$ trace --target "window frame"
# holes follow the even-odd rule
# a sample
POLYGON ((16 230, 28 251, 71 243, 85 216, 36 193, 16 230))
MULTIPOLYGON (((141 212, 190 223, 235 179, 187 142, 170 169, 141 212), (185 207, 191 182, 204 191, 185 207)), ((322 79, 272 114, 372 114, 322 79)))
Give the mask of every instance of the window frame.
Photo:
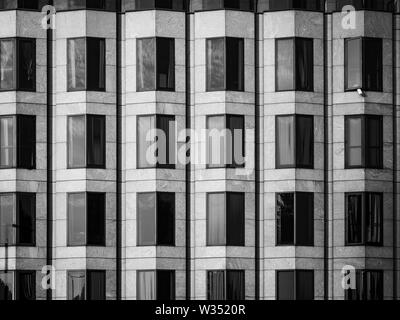
POLYGON ((246 297, 246 274, 245 270, 241 269, 235 270, 237 269, 217 269, 215 270, 206 270, 206 280, 207 300, 211 301, 210 296, 210 292, 211 292, 210 288, 209 277, 210 273, 219 272, 223 273, 224 277, 224 301, 228 301, 228 283, 227 278, 228 280, 228 274, 232 272, 236 272, 240 273, 243 278, 243 288, 243 292, 244 300, 246 297))
POLYGON ((313 277, 312 276, 313 282, 312 286, 313 288, 313 299, 311 300, 315 300, 315 270, 313 269, 279 269, 275 270, 275 294, 276 300, 281 301, 285 301, 279 299, 279 273, 284 273, 291 272, 294 274, 293 277, 293 289, 294 297, 293 301, 297 301, 298 292, 297 291, 297 278, 299 273, 302 272, 312 273, 313 277))
POLYGON ((367 275, 370 273, 375 273, 380 276, 379 277, 381 281, 381 284, 380 289, 383 291, 378 293, 381 297, 379 298, 382 298, 376 301, 384 300, 384 281, 385 283, 384 274, 384 270, 380 269, 376 270, 372 269, 356 269, 355 272, 356 272, 355 277, 357 282, 357 277, 360 277, 363 284, 362 288, 366 288, 364 292, 358 293, 358 288, 354 289, 345 289, 344 292, 344 300, 347 301, 373 301, 371 300, 367 300, 365 296, 365 292, 368 288, 366 285, 367 281, 367 275), (355 291, 354 294, 360 298, 358 299, 349 299, 348 295, 351 291, 355 291), (363 294, 361 297, 361 293, 363 294))
POLYGON ((281 192, 275 193, 275 247, 306 247, 308 248, 315 247, 315 194, 312 192, 300 192, 294 191, 296 192, 281 192), (297 245, 297 234, 298 233, 297 226, 297 195, 299 194, 308 195, 312 197, 312 224, 313 228, 311 229, 312 233, 310 236, 311 239, 310 244, 304 245, 305 244, 297 245), (284 194, 288 194, 293 195, 293 227, 294 231, 293 238, 293 244, 287 243, 279 243, 278 226, 278 197, 284 194))
POLYGON ((155 292, 156 298, 155 296, 155 301, 159 301, 158 298, 159 294, 158 289, 158 275, 159 271, 164 272, 170 272, 173 278, 173 288, 170 288, 170 291, 174 293, 174 296, 169 300, 172 301, 176 300, 176 287, 177 289, 176 280, 176 270, 166 269, 149 269, 151 270, 143 269, 140 269, 136 270, 136 300, 143 301, 147 301, 142 299, 139 300, 139 292, 140 287, 139 274, 142 273, 146 272, 150 272, 154 273, 155 284, 155 292))
POLYGON ((275 169, 308 169, 313 170, 315 167, 315 122, 314 115, 302 114, 284 114, 280 115, 276 115, 275 118, 275 169), (280 118, 294 118, 294 132, 295 136, 294 147, 295 165, 280 165, 278 160, 279 148, 279 129, 278 122, 280 118), (298 126, 298 123, 301 118, 307 118, 312 120, 312 132, 310 145, 312 149, 312 157, 310 165, 300 165, 297 153, 297 141, 300 137, 297 130, 298 126))
POLYGON ((344 38, 344 92, 352 92, 356 91, 360 89, 364 91, 371 92, 379 92, 383 93, 383 81, 384 83, 383 74, 383 39, 376 37, 370 37, 359 36, 355 37, 344 38), (368 88, 366 82, 366 66, 364 62, 365 58, 366 48, 366 42, 371 40, 376 41, 380 41, 380 52, 381 62, 380 67, 381 67, 378 81, 381 86, 380 88, 368 88), (349 70, 348 65, 348 59, 349 55, 348 48, 348 42, 352 40, 361 40, 361 57, 359 57, 361 60, 361 86, 353 88, 348 88, 348 74, 349 70))
POLYGON ((176 207, 176 193, 172 192, 161 192, 158 191, 154 192, 138 192, 136 196, 136 215, 137 213, 136 220, 136 247, 162 247, 171 248, 176 247, 176 224, 177 220, 176 207), (140 225, 138 224, 139 218, 139 203, 138 199, 140 195, 149 195, 151 194, 155 194, 155 224, 154 229, 155 233, 154 237, 155 239, 155 243, 146 245, 139 244, 140 242, 138 229, 140 225), (159 213, 158 198, 160 193, 166 194, 173 195, 174 201, 173 228, 172 232, 173 236, 173 243, 166 245, 164 244, 160 245, 158 241, 158 233, 159 229, 158 222, 158 211, 159 213))
POLYGON ((384 193, 376 192, 346 192, 345 195, 345 228, 344 232, 345 240, 345 247, 383 247, 384 237, 384 193), (380 212, 381 216, 380 218, 381 222, 380 229, 380 239, 378 243, 370 242, 366 241, 367 226, 366 222, 368 217, 367 216, 367 204, 369 197, 373 195, 381 197, 380 212), (362 220, 361 223, 361 243, 349 243, 349 232, 348 228, 349 212, 349 196, 361 196, 361 216, 362 220))
POLYGON ((6 271, 4 270, 0 271, 0 274, 10 274, 12 279, 12 299, 10 300, 0 300, 3 301, 24 301, 20 299, 20 294, 19 290, 20 276, 22 274, 29 274, 33 275, 33 278, 35 285, 33 293, 34 293, 34 299, 30 299, 33 301, 33 300, 37 300, 37 296, 36 289, 37 283, 36 270, 24 270, 21 269, 17 270, 10 270, 6 271))
POLYGON ((107 270, 87 269, 81 269, 73 270, 75 269, 73 269, 67 270, 67 277, 66 275, 67 280, 66 290, 67 295, 66 296, 67 300, 72 301, 70 298, 69 275, 73 273, 81 272, 85 274, 85 280, 84 301, 95 301, 93 300, 88 298, 88 292, 89 292, 88 288, 90 283, 89 282, 89 276, 88 278, 89 273, 94 272, 102 273, 104 277, 104 284, 103 288, 104 292, 104 300, 96 300, 98 301, 102 301, 106 300, 107 294, 107 290, 106 292, 107 286, 107 270))
POLYGON ((107 239, 107 193, 101 192, 90 192, 85 191, 81 192, 69 192, 66 194, 67 216, 67 222, 66 247, 72 248, 81 247, 102 248, 106 247, 107 239), (104 195, 104 224, 102 228, 104 232, 104 237, 102 240, 102 244, 90 244, 88 241, 88 194, 104 195), (69 197, 72 195, 84 195, 85 197, 85 239, 84 244, 71 244, 69 224, 70 220, 71 213, 69 205, 69 197))
POLYGON ((344 143, 345 147, 345 156, 344 154, 345 168, 346 170, 357 169, 362 169, 381 170, 385 168, 383 163, 384 159, 384 139, 383 120, 383 116, 379 115, 362 114, 358 115, 344 115, 344 123, 345 139, 344 143), (379 138, 380 144, 379 149, 380 157, 378 165, 374 166, 368 163, 366 155, 368 151, 368 143, 367 139, 369 130, 368 131, 367 123, 369 119, 374 119, 379 121, 379 133, 380 137, 379 138), (350 129, 349 122, 352 119, 361 119, 361 165, 350 165, 349 162, 350 162, 349 155, 350 155, 349 148, 350 129))
POLYGON ((315 66, 314 51, 315 49, 314 38, 300 37, 283 37, 281 38, 276 38, 274 43, 275 47, 275 92, 308 92, 312 93, 315 92, 315 79, 314 72, 315 66), (293 79, 294 89, 279 89, 278 86, 278 41, 291 40, 293 41, 293 71, 292 69, 293 75, 293 79), (297 77, 297 66, 296 62, 297 58, 297 41, 302 41, 311 42, 312 46, 312 59, 313 63, 312 66, 311 79, 312 87, 308 90, 298 89, 297 77))

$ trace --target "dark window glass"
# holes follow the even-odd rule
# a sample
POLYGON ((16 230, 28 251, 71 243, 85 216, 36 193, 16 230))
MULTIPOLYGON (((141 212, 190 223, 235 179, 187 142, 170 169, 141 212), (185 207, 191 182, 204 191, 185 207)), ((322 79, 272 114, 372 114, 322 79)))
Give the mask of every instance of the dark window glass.
POLYGON ((277 224, 276 226, 277 230, 277 245, 313 246, 314 239, 314 197, 312 193, 304 193, 299 192, 295 193, 289 193, 277 194, 277 224))
POLYGON ((105 153, 106 143, 105 139, 106 125, 106 121, 105 116, 97 115, 84 115, 80 116, 68 116, 68 168, 81 168, 85 167, 90 168, 105 168, 105 153))
MULTIPOLYGON (((84 9, 105 10, 114 11, 116 7, 116 1, 114 0, 54 0, 54 6, 56 7, 57 11, 74 10, 79 9, 84 9)), ((30 0, 25 0, 28 1, 30 0)))
POLYGON ((86 0, 86 7, 92 9, 105 9, 105 0, 86 0))
POLYGON ((374 38, 355 38, 353 39, 345 39, 345 89, 348 90, 362 89, 368 91, 382 91, 383 76, 382 73, 383 68, 382 45, 382 39, 374 38))
POLYGON ((157 37, 153 38, 137 39, 137 91, 153 91, 157 90, 164 91, 175 91, 175 40, 171 38, 163 38, 157 37))
POLYGON ((349 289, 345 290, 345 300, 383 300, 383 271, 376 271, 356 270, 356 284, 355 289, 349 289))
POLYGON ((25 301, 26 300, 36 300, 36 275, 35 271, 17 271, 16 274, 16 299, 19 300, 25 301))
POLYGON ((369 168, 378 169, 383 167, 383 128, 382 124, 383 120, 381 116, 361 115, 359 116, 346 116, 345 119, 346 124, 345 127, 345 135, 346 139, 345 143, 346 147, 345 152, 346 164, 346 168, 369 168))
POLYGON ((105 193, 77 193, 75 194, 68 194, 68 246, 105 246, 105 193))
POLYGON ((313 116, 299 115, 293 116, 276 116, 276 132, 277 136, 276 141, 276 168, 314 168, 314 129, 313 116))
POLYGON ((244 39, 238 38, 224 37, 226 38, 219 38, 207 39, 207 68, 207 78, 206 83, 207 91, 244 91, 244 39))
POLYGON ((17 127, 17 140, 18 145, 17 152, 17 163, 18 168, 34 169, 36 166, 36 116, 26 116, 18 115, 17 118, 18 122, 17 127))
POLYGON ((7 244, 11 245, 15 243, 16 239, 15 234, 16 219, 15 214, 15 199, 14 195, 10 194, 0 195, 0 244, 2 245, 7 244))
POLYGON ((174 271, 164 270, 158 270, 157 273, 157 300, 175 300, 175 273, 174 271))
POLYGON ((294 271, 277 271, 277 300, 314 300, 314 271, 310 270, 296 270, 294 271))
POLYGON ((324 0, 258 0, 258 12, 270 11, 287 10, 295 9, 300 10, 323 11, 324 7, 324 0))
POLYGON ((245 242, 245 195, 242 193, 213 193, 207 194, 207 246, 244 246, 245 242))
POLYGON ((138 246, 175 246, 175 193, 163 193, 159 192, 157 193, 139 193, 137 196, 138 205, 137 210, 138 228, 137 232, 138 238, 137 237, 138 246))
POLYGON ((347 206, 346 219, 346 245, 375 245, 379 246, 382 245, 383 239, 383 195, 378 193, 360 193, 358 194, 346 194, 346 202, 347 206))
POLYGON ((175 300, 175 271, 167 270, 160 270, 156 271, 137 271, 137 300, 175 300))
POLYGON ((68 91, 81 91, 85 90, 90 91, 105 91, 105 39, 97 38, 91 38, 83 38, 67 39, 67 75, 68 91))
POLYGON ((208 277, 207 284, 208 282, 208 300, 245 300, 245 274, 243 270, 228 270, 226 271, 208 271, 207 277, 208 277))
POLYGON ((253 9, 253 0, 202 0, 203 2, 202 6, 203 10, 229 9, 238 10, 252 11, 253 9))
POLYGON ((335 3, 331 4, 330 8, 334 8, 333 10, 339 11, 343 11, 343 7, 350 5, 353 6, 357 10, 361 10, 365 9, 369 10, 386 11, 393 11, 394 9, 394 1, 392 0, 382 0, 378 1, 374 0, 334 0, 330 1, 335 3))
POLYGON ((90 270, 86 271, 68 271, 67 274, 68 285, 67 294, 68 300, 105 300, 106 294, 106 272, 103 270, 90 270))
POLYGON ((284 39, 276 39, 276 91, 291 91, 295 90, 300 91, 313 91, 314 83, 314 66, 313 39, 299 38, 286 38, 284 39))
POLYGON ((207 143, 207 168, 237 168, 244 167, 245 163, 245 123, 244 116, 234 115, 225 115, 223 116, 207 116, 207 123, 208 136, 207 143))
POLYGON ((87 271, 87 300, 105 300, 106 288, 106 275, 105 271, 87 271))
POLYGON ((14 292, 14 274, 11 272, 2 272, 4 271, 0 272, 0 301, 11 300, 15 299, 14 292))
POLYGON ((123 7, 125 11, 132 10, 142 10, 161 9, 174 10, 178 10, 180 11, 185 10, 185 0, 123 0, 123 7))

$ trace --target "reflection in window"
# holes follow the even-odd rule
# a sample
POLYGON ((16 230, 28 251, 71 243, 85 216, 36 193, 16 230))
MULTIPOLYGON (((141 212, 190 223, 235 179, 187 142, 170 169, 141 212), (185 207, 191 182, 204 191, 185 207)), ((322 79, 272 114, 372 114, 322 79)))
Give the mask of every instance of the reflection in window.
POLYGON ((303 38, 286 38, 284 39, 276 39, 276 91, 291 91, 295 90, 300 91, 314 91, 314 66, 313 39, 303 38))
POLYGON ((277 221, 276 225, 277 239, 277 245, 314 246, 314 195, 311 193, 306 193, 298 192, 296 193, 287 193, 277 194, 277 202, 276 215, 277 221))
POLYGON ((383 195, 378 193, 350 193, 346 195, 346 245, 375 245, 379 246, 382 245, 383 237, 383 195))
POLYGON ((175 300, 175 271, 165 270, 159 270, 155 271, 137 271, 137 300, 175 300))
POLYGON ((0 272, 0 301, 8 300, 12 300, 15 298, 14 291, 14 276, 13 272, 0 272))
POLYGON ((379 270, 372 271, 360 270, 356 270, 356 282, 355 289, 349 289, 345 290, 345 300, 383 300, 383 271, 379 270))
POLYGON ((36 300, 36 272, 24 270, 25 271, 16 271, 0 272, 0 301, 9 300, 19 300, 23 301, 28 300, 36 300))
POLYGON ((105 91, 105 67, 106 69, 105 60, 105 39, 97 38, 91 38, 81 38, 67 39, 67 78, 68 91, 105 91))
POLYGON ((226 193, 211 193, 207 194, 207 246, 244 246, 245 242, 245 197, 244 193, 235 193, 230 192, 226 193))
POLYGON ((137 196, 138 208, 137 215, 138 223, 137 221, 138 246, 175 246, 175 193, 156 192, 158 193, 139 193, 137 196))
POLYGON ((207 73, 206 80, 206 85, 207 91, 244 91, 244 39, 238 38, 227 37, 223 38, 214 38, 206 40, 207 45, 206 49, 207 53, 206 72, 207 73))
POLYGON ((68 300, 105 300, 106 294, 106 272, 101 270, 90 270, 86 271, 67 271, 67 277, 68 285, 67 294, 68 300))
POLYGON ((372 38, 356 38, 352 39, 345 39, 345 89, 348 90, 362 89, 368 91, 382 91, 383 75, 382 39, 372 38))
POLYGON ((87 193, 74 193, 68 194, 68 246, 105 246, 105 206, 106 206, 104 193, 94 193, 91 192, 87 193))
POLYGON ((154 91, 158 90, 163 91, 175 91, 175 40, 171 38, 165 38, 157 37, 155 38, 151 38, 137 39, 137 91, 154 91))
POLYGON ((288 271, 277 271, 277 300, 314 300, 314 271, 310 270, 296 270, 288 271))
POLYGON ((208 300, 245 300, 245 272, 242 270, 227 270, 225 271, 208 271, 207 277, 208 293, 208 300))
POLYGON ((383 127, 382 125, 383 121, 381 116, 369 115, 361 115, 357 116, 345 116, 345 148, 346 168, 369 168, 378 169, 383 167, 383 127))

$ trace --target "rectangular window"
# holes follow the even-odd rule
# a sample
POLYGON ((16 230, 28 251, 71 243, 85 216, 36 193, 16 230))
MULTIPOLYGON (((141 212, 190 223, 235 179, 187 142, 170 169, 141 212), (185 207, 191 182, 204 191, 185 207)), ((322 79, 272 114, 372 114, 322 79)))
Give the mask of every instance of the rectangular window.
POLYGON ((88 270, 86 271, 68 271, 67 274, 68 287, 67 292, 68 300, 106 300, 106 271, 100 270, 88 270))
POLYGON ((298 192, 296 193, 287 193, 277 194, 276 220, 277 245, 308 246, 314 246, 314 195, 311 193, 306 193, 298 192))
POLYGON ((0 245, 35 246, 36 216, 36 194, 32 193, 18 193, 14 194, 0 194, 0 245))
POLYGON ((276 91, 308 91, 312 92, 314 89, 314 64, 313 39, 303 38, 295 37, 297 38, 292 38, 276 39, 276 91))
POLYGON ((324 7, 324 0, 258 0, 258 12, 271 11, 287 10, 291 10, 296 9, 296 10, 319 11, 323 11, 324 7))
POLYGON ((148 116, 137 116, 137 133, 138 139, 137 150, 138 168, 162 168, 175 169, 175 156, 176 152, 175 147, 176 142, 175 135, 175 116, 161 115, 152 115, 148 116))
POLYGON ((355 116, 345 116, 345 151, 346 167, 347 169, 358 168, 364 168, 379 169, 383 167, 383 120, 382 116, 368 115, 359 115, 355 116))
POLYGON ((172 38, 166 38, 157 37, 153 38, 149 38, 137 39, 137 91, 175 91, 175 40, 172 38))
POLYGON ((314 271, 310 270, 294 270, 290 271, 286 270, 284 271, 277 271, 277 275, 276 279, 277 283, 277 300, 314 300, 314 271))
POLYGON ((68 116, 68 168, 97 168, 104 169, 105 165, 106 141, 105 142, 106 120, 105 116, 99 115, 81 115, 77 116, 68 116))
POLYGON ((155 271, 137 271, 137 300, 175 300, 175 271, 165 270, 159 270, 155 271))
POLYGON ((207 194, 207 246, 245 246, 245 194, 228 192, 229 193, 211 193, 207 194))
POLYGON ((175 246, 175 193, 168 193, 158 192, 156 193, 138 193, 137 198, 137 229, 137 240, 138 246, 175 246))
POLYGON ((86 38, 79 38, 67 39, 67 75, 68 91, 105 91, 105 69, 106 71, 105 56, 106 51, 105 44, 105 39, 88 37, 86 38))
POLYGON ((355 289, 349 289, 345 290, 345 300, 383 300, 383 271, 379 270, 373 271, 360 270, 356 270, 355 281, 356 279, 355 289))
POLYGON ((337 0, 335 1, 336 7, 336 11, 340 11, 341 12, 344 6, 348 6, 349 5, 354 6, 356 10, 363 10, 388 11, 393 11, 394 9, 394 1, 392 0, 382 0, 378 1, 372 0, 363 0, 365 1, 357 0, 337 0))
POLYGON ((357 245, 380 246, 383 244, 383 194, 377 193, 348 193, 346 196, 346 245, 357 245))
POLYGON ((208 277, 207 284, 208 282, 208 300, 245 300, 245 272, 242 270, 227 270, 225 271, 208 271, 207 277, 208 277))
POLYGON ((351 90, 362 89, 368 91, 376 91, 381 92, 383 89, 383 67, 382 44, 382 39, 374 38, 367 38, 357 38, 345 39, 345 90, 351 90))
POLYGON ((105 246, 105 219, 106 215, 105 212, 106 208, 105 195, 104 193, 72 193, 68 195, 68 246, 105 246))
POLYGON ((244 116, 236 115, 219 115, 217 116, 207 116, 207 123, 208 136, 207 143, 207 168, 241 168, 245 166, 245 121, 244 116))
POLYGON ((11 39, 0 39, 0 90, 36 91, 36 40, 31 38, 13 38, 11 39))
POLYGON ((252 11, 253 9, 253 0, 203 0, 202 6, 202 10, 209 10, 228 9, 239 10, 248 11, 252 11))
POLYGON ((7 272, 1 271, 0 274, 0 301, 6 301, 13 300, 15 299, 14 286, 14 273, 12 272, 7 272))
MULTIPOLYGON (((74 10, 81 9, 89 9, 100 10, 115 11, 115 9, 116 5, 115 0, 54 0, 54 5, 58 11, 74 10)), ((127 1, 133 1, 131 0, 124 0, 127 1)), ((30 0, 25 0, 28 1, 30 0)))
POLYGON ((293 115, 289 116, 276 116, 276 168, 306 168, 313 169, 314 165, 314 123, 313 116, 303 115, 293 115))
POLYGON ((214 38, 205 40, 207 44, 206 53, 207 60, 206 67, 207 71, 206 82, 207 91, 244 91, 244 39, 240 38, 224 37, 226 38, 214 38))
POLYGON ((124 11, 139 10, 143 10, 164 9, 180 11, 186 10, 185 9, 185 0, 123 0, 124 11))
POLYGON ((16 271, 0 272, 0 301, 9 300, 18 300, 22 301, 31 300, 36 300, 36 271, 27 271, 16 271))

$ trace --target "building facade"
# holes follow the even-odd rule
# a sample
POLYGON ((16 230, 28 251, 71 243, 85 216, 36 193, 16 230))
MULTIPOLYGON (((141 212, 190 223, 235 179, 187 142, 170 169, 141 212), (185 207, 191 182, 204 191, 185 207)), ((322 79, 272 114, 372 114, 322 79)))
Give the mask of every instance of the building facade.
POLYGON ((0 1, 0 300, 21 299, 110 299, 164 299, 263 300, 352 299, 371 300, 398 299, 400 230, 399 173, 400 135, 399 114, 400 10, 397 1, 296 0, 130 0, 30 1, 0 1), (209 132, 218 132, 215 140, 209 132))

